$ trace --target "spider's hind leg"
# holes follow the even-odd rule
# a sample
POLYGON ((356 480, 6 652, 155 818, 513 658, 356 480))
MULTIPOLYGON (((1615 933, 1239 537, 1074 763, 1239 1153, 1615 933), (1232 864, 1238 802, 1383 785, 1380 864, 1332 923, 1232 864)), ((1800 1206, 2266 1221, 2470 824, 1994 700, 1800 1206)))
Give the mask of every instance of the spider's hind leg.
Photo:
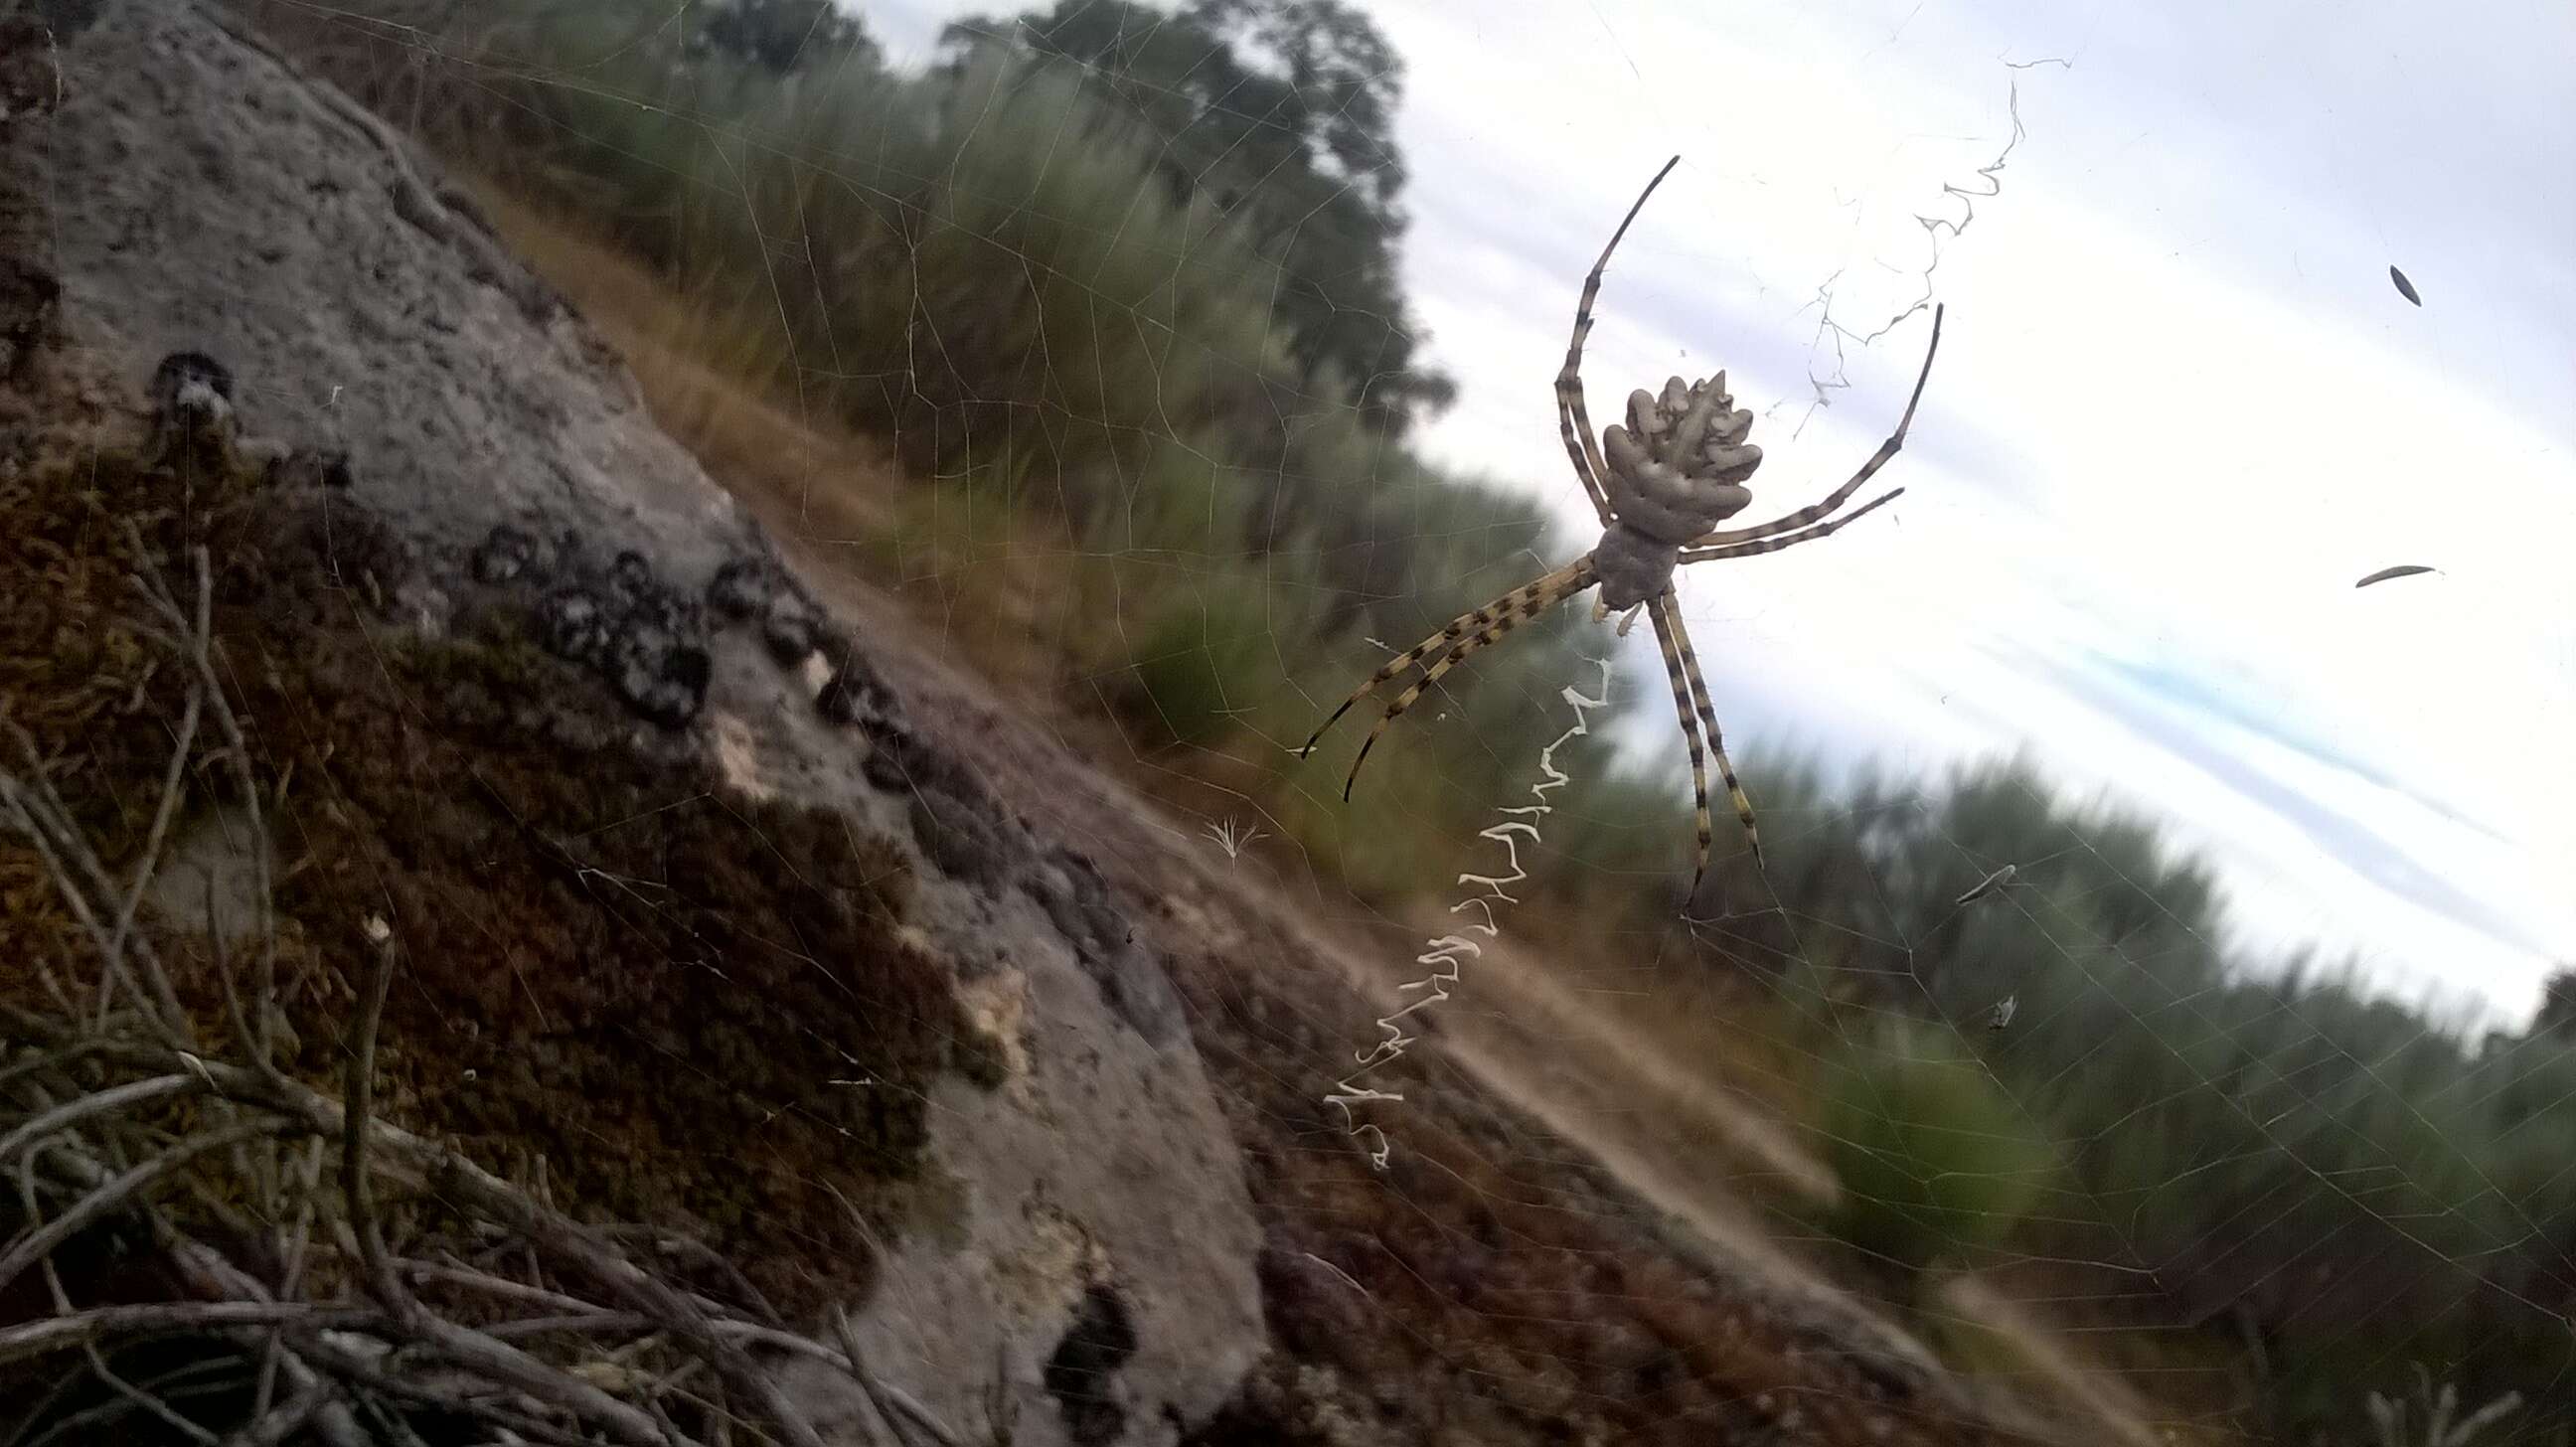
POLYGON ((1466 657, 1596 582, 1589 555, 1573 564, 1545 575, 1453 621, 1441 631, 1380 666, 1315 732, 1298 754, 1305 758, 1334 723, 1375 689, 1446 646, 1446 652, 1390 703, 1362 745, 1345 782, 1344 799, 1348 799, 1358 771, 1377 740, 1420 696, 1466 657))
POLYGON ((1679 613, 1677 595, 1669 589, 1649 604, 1663 654, 1682 729, 1691 751, 1696 803, 1697 859, 1693 887, 1694 897, 1707 869, 1713 835, 1703 740, 1708 754, 1713 754, 1723 783, 1746 834, 1757 872, 1763 865, 1761 843, 1753 809, 1724 748, 1722 735, 1693 646, 1679 613))
POLYGON ((1691 896, 1695 900, 1706 870, 1713 836, 1712 813, 1709 805, 1705 747, 1702 732, 1693 706, 1695 701, 1686 680, 1676 642, 1676 624, 1662 596, 1651 602, 1652 617, 1674 695, 1679 726, 1689 748, 1694 789, 1697 854, 1691 896))

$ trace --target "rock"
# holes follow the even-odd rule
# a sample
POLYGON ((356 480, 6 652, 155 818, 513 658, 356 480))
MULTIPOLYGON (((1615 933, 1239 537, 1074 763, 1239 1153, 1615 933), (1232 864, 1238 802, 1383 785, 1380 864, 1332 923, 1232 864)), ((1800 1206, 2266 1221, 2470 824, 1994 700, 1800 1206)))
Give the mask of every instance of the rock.
POLYGON ((833 663, 833 672, 815 699, 818 712, 833 723, 893 725, 897 718, 895 695, 854 642, 841 638, 824 650, 833 663))
POLYGON ((1047 866, 1028 874, 1026 884, 1061 932, 1073 943, 1080 963, 1091 973, 1123 1021, 1158 1047, 1186 1037, 1186 1015, 1164 964, 1143 945, 1094 864, 1069 849, 1053 849, 1047 866))
POLYGON ((1067 1435, 1075 1447, 1108 1447, 1124 1436, 1129 1414, 1117 1377, 1120 1369, 1135 1355, 1138 1343, 1134 1321, 1124 1298, 1111 1284, 1097 1283, 1086 1290, 1065 1333, 1045 1364, 1042 1380, 1049 1395, 1055 1400, 1067 1435))
POLYGON ((823 626, 813 613, 799 605, 790 607, 783 599, 774 604, 763 626, 763 642, 770 656, 781 668, 798 668, 819 649, 823 626))
POLYGON ((536 561, 539 544, 534 536, 522 529, 504 523, 495 525, 484 541, 475 548, 470 561, 470 572, 477 582, 495 586, 513 581, 529 570, 536 561))
POLYGON ((772 601, 780 590, 774 570, 762 559, 737 556, 721 565, 708 585, 706 600, 710 612, 721 625, 767 619, 772 601))
POLYGON ((629 633, 613 641, 611 677, 619 697, 640 715, 667 729, 680 729, 695 720, 704 704, 707 688, 712 675, 712 661, 705 649, 687 643, 673 643, 655 635, 629 633))
POLYGON ((155 369, 147 394, 153 413, 153 438, 148 448, 152 457, 166 464, 179 465, 193 458, 218 467, 238 436, 239 425, 233 402, 234 380, 226 365, 199 351, 177 351, 164 356, 155 369))
POLYGON ((336 448, 296 446, 289 449, 271 465, 268 480, 272 486, 343 491, 353 488, 355 482, 353 466, 346 451, 336 448))
MULTIPOLYGON (((836 651, 827 707, 770 661, 801 667, 840 627, 781 564, 765 610, 740 560, 778 559, 778 548, 648 416, 615 353, 505 256, 418 156, 350 118, 346 98, 301 78, 188 3, 94 0, 95 22, 60 39, 60 108, 0 118, 0 364, 46 328, 122 370, 129 390, 174 352, 203 356, 168 377, 171 415, 201 432, 225 405, 246 429, 293 443, 276 466, 322 482, 308 509, 349 579, 418 561, 399 616, 427 631, 461 610, 513 610, 545 648, 595 670, 589 685, 676 733, 610 729, 606 707, 567 708, 534 692, 507 715, 534 729, 582 729, 583 747, 729 751, 728 774, 881 829, 889 819, 928 815, 924 846, 957 867, 917 880, 915 918, 933 951, 976 963, 973 986, 1011 1040, 998 1081, 939 1077, 915 1212, 886 1242, 873 1292, 848 1288, 874 1366, 972 1437, 1006 1402, 1023 1446, 1165 1447, 1218 1411, 1263 1349, 1254 1219, 1233 1138, 1158 961, 1117 924, 1125 907, 1083 869, 1067 871, 933 730, 909 723, 884 661, 836 651), (1089 1371, 1116 1411, 1067 1403, 1053 1386, 1089 1371), (351 558, 353 517, 386 534, 366 561, 351 558), (17 228, 16 196, 46 198, 44 227, 17 228)), ((796 1379, 807 1400, 859 1412, 839 1375, 814 1367, 796 1379)), ((22 56, 0 37, 0 98, 22 56)))
POLYGON ((385 147, 336 90, 289 75, 270 57, 235 40, 196 5, 97 0, 91 25, 57 39, 64 76, 59 110, 0 127, 0 146, 21 134, 51 207, 48 262, 78 344, 126 359, 134 377, 171 353, 199 353, 258 386, 227 401, 251 411, 249 430, 346 452, 353 500, 376 510, 427 553, 464 554, 501 522, 571 528, 645 553, 665 576, 704 578, 726 557, 759 551, 752 523, 678 444, 643 419, 630 377, 584 325, 558 315, 539 325, 521 304, 525 267, 493 268, 487 235, 437 197, 455 190, 414 147, 385 147))
POLYGON ((546 595, 537 612, 539 643, 556 656, 577 662, 591 662, 605 655, 612 632, 610 615, 600 599, 580 587, 567 587, 546 595))

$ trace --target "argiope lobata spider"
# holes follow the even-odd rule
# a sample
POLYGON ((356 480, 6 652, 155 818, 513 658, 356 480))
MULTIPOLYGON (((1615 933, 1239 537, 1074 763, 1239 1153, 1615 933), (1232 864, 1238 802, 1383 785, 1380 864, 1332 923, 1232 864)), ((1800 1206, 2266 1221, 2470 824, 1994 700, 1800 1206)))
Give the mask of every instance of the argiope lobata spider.
POLYGON ((1753 812, 1726 754, 1706 684, 1679 612, 1673 577, 1679 565, 1762 554, 1829 535, 1903 493, 1898 488, 1827 522, 1900 449, 1920 400, 1938 346, 1943 310, 1937 306, 1924 367, 1895 431, 1855 475, 1820 502, 1768 523, 1726 531, 1715 526, 1751 505, 1747 481, 1763 458, 1748 438, 1754 414, 1733 408, 1724 373, 1687 385, 1676 375, 1657 396, 1640 389, 1629 394, 1625 427, 1613 424, 1596 440, 1588 415, 1579 366, 1595 300, 1610 257, 1646 202, 1680 159, 1677 155, 1647 184, 1586 278, 1564 364, 1555 380, 1561 436, 1604 530, 1592 552, 1469 613, 1379 667, 1313 734, 1298 755, 1305 758, 1340 717, 1382 685, 1437 653, 1441 655, 1385 709, 1353 762, 1344 798, 1374 743, 1427 689, 1470 654, 1597 583, 1596 621, 1623 611, 1622 634, 1641 607, 1651 614, 1693 764, 1698 850, 1693 893, 1708 864, 1712 833, 1705 758, 1712 751, 1759 868, 1762 854, 1753 812))

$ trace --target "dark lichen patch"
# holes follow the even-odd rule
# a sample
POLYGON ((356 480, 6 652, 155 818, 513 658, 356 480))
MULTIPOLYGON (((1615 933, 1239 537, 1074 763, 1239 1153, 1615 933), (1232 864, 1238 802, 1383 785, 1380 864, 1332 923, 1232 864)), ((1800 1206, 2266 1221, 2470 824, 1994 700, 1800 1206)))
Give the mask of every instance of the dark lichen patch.
MULTIPOLYGON (((923 1092, 942 1069, 976 1067, 945 968, 898 929, 912 887, 901 849, 832 813, 737 798, 690 750, 631 747, 636 724, 580 667, 549 656, 531 637, 525 608, 466 606, 443 641, 387 626, 380 607, 409 563, 403 549, 338 497, 268 488, 266 470, 188 452, 158 469, 132 451, 79 450, 0 478, 0 585, 19 605, 0 611, 0 705, 23 727, 111 869, 138 853, 185 699, 179 668, 147 633, 129 574, 156 569, 188 597, 188 548, 204 543, 214 560, 213 628, 277 849, 280 971, 300 1041, 286 1063, 317 1084, 335 1083, 341 1011, 370 916, 389 922, 401 952, 379 1060, 386 1114, 531 1179, 576 1214, 697 1231, 789 1312, 863 1287, 885 1186, 914 1172, 925 1137, 923 1092)), ((76 958, 79 941, 38 861, 14 840, 0 840, 0 998, 41 1001, 28 961, 76 958)), ((162 937, 206 1040, 226 1039, 204 942, 162 937)), ((191 766, 192 814, 230 800, 228 775, 204 754, 191 766)))
POLYGON ((1042 1381, 1062 1413, 1068 1438, 1079 1447, 1103 1447, 1124 1434, 1128 1414, 1116 1391, 1115 1375, 1137 1351, 1139 1343, 1131 1312, 1123 1296, 1112 1286, 1097 1283, 1086 1291, 1066 1332, 1045 1365, 1042 1381))

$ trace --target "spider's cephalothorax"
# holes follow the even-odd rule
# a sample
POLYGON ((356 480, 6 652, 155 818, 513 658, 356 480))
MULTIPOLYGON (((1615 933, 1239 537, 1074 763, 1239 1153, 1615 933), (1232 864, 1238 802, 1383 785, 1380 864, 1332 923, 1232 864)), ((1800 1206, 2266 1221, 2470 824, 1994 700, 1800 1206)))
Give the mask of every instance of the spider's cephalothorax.
POLYGON ((1594 303, 1611 254, 1678 156, 1647 185, 1585 280, 1566 357, 1555 383, 1562 441, 1604 531, 1593 552, 1451 622, 1438 633, 1384 663, 1309 737, 1301 758, 1343 714, 1386 682, 1439 655, 1384 711, 1351 765, 1350 781, 1387 727, 1464 657, 1597 583, 1601 612, 1646 609, 1652 616, 1694 771, 1699 872, 1705 873, 1712 837, 1705 766, 1712 752, 1759 867, 1762 852, 1752 810, 1728 760, 1707 687, 1679 611, 1672 577, 1679 567, 1697 562, 1752 556, 1827 536, 1901 494, 1897 488, 1842 516, 1833 516, 1900 449, 1922 394, 1941 333, 1942 310, 1936 306, 1924 367, 1895 431, 1855 475, 1820 502, 1768 523, 1728 531, 1717 527, 1753 501, 1745 482, 1762 462, 1762 451, 1748 440, 1753 414, 1734 407, 1723 373, 1693 384, 1673 376, 1658 396, 1639 389, 1628 400, 1626 422, 1593 436, 1579 370, 1594 303))
POLYGON ((1602 436, 1611 519, 1593 553, 1604 608, 1623 612, 1660 595, 1669 587, 1681 549, 1751 504, 1752 494, 1743 484, 1762 463, 1762 450, 1747 440, 1754 414, 1733 408, 1723 373, 1687 386, 1679 376, 1669 378, 1660 396, 1639 389, 1628 397, 1627 426, 1611 425, 1602 436))

